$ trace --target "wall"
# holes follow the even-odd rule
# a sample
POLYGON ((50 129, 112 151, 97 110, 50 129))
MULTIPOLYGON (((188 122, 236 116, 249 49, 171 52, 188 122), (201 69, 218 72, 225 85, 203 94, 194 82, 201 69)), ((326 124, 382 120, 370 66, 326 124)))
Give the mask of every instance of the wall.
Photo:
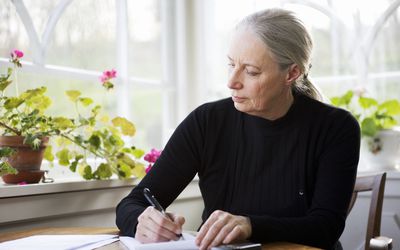
MULTIPOLYGON (((24 186, 10 186, 4 185, 0 186, 0 233, 42 227, 111 227, 115 226, 115 207, 121 199, 127 195, 135 184, 134 181, 114 180, 107 181, 86 181, 62 182, 47 184, 42 183, 24 186)), ((200 218, 203 207, 203 204, 198 186, 198 180, 194 179, 188 186, 168 209, 168 211, 178 212, 186 217, 185 230, 196 230, 200 223, 200 218)))

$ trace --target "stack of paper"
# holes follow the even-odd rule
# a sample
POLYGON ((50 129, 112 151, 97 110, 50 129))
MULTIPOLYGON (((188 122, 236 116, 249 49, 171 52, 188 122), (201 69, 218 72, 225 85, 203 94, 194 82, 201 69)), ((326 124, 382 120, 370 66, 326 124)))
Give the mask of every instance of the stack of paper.
MULTIPOLYGON (((192 234, 183 233, 184 240, 173 241, 156 243, 151 243, 143 244, 133 238, 129 237, 120 237, 120 241, 131 250, 199 250, 195 242, 195 238, 192 234)), ((212 250, 227 250, 238 249, 257 250, 261 250, 261 244, 253 243, 241 243, 235 244, 223 245, 219 247, 213 247, 212 250)))
POLYGON ((118 240, 118 235, 36 235, 16 240, 8 241, 0 243, 0 250, 30 250, 34 249, 47 250, 79 250, 87 250, 97 248, 106 245, 110 244, 118 240))

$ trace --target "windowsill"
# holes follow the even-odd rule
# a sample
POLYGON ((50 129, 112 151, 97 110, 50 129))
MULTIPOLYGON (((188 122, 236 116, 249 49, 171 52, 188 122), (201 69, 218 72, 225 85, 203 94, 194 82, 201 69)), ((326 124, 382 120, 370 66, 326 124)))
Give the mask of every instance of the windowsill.
MULTIPOLYGON (((25 196, 49 194, 60 193, 73 192, 91 190, 104 189, 108 189, 126 187, 133 187, 139 183, 140 179, 134 178, 130 179, 122 180, 115 178, 108 180, 85 180, 81 177, 75 177, 73 178, 58 178, 52 183, 43 183, 20 185, 10 184, 6 184, 0 181, 0 199, 3 198, 22 197, 25 196)), ((183 199, 192 197, 192 196, 197 194, 195 190, 197 187, 198 177, 197 174, 191 182, 195 185, 190 188, 190 192, 185 192, 180 194, 179 198, 183 199)))
POLYGON ((400 170, 392 169, 379 169, 375 170, 371 169, 359 169, 357 175, 358 173, 358 176, 370 175, 373 174, 386 172, 387 174, 387 179, 400 179, 400 170))
POLYGON ((16 185, 10 184, 0 183, 0 198, 13 197, 18 197, 31 195, 48 194, 57 193, 99 189, 110 188, 122 187, 129 186, 131 187, 137 184, 137 179, 133 179, 121 180, 117 179, 103 180, 87 180, 74 178, 72 179, 57 179, 52 183, 42 183, 22 185, 16 185))

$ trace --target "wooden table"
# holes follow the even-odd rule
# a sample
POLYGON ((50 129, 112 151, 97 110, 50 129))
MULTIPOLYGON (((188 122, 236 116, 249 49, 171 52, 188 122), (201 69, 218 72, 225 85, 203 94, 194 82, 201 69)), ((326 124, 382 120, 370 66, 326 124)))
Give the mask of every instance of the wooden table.
MULTIPOLYGON (((0 242, 8 241, 30 236, 35 235, 45 235, 80 234, 118 234, 119 232, 117 228, 110 227, 106 228, 80 227, 75 227, 73 228, 40 228, 17 232, 13 232, 0 234, 0 242)), ((271 243, 263 244, 262 250, 315 250, 319 248, 316 248, 297 244, 284 242, 277 242, 271 243)), ((127 248, 119 241, 97 249, 106 250, 127 250, 127 248)))

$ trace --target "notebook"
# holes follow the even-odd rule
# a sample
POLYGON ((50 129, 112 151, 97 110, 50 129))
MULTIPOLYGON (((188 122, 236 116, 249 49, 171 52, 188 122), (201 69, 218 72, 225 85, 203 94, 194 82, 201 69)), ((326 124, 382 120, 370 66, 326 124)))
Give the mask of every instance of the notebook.
MULTIPOLYGON (((120 236, 119 238, 122 243, 130 250, 199 250, 195 242, 195 236, 187 233, 183 233, 184 240, 173 241, 156 243, 151 243, 143 244, 131 237, 120 236)), ((247 250, 254 249, 254 250, 261 249, 261 244, 247 243, 243 243, 237 244, 228 245, 217 247, 213 247, 212 250, 220 250, 241 249, 249 249, 247 250)))

